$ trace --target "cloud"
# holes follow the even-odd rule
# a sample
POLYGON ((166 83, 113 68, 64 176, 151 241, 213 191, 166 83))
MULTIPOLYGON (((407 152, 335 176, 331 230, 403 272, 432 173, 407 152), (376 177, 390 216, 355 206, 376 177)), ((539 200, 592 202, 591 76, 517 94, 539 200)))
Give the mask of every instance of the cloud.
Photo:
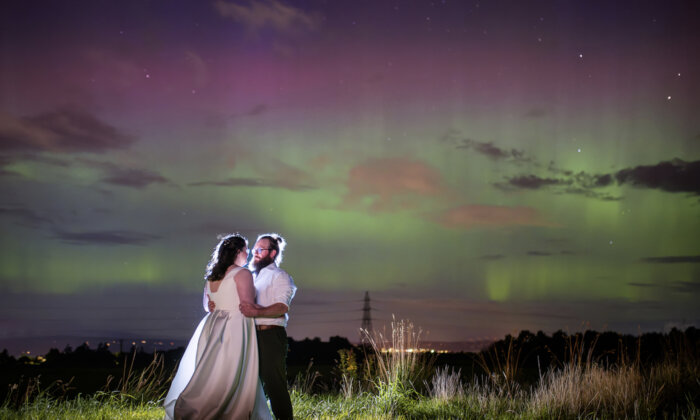
POLYGON ((269 106, 265 104, 258 104, 252 108, 247 112, 243 115, 250 116, 255 116, 260 115, 266 112, 269 108, 269 106))
POLYGON ((264 103, 260 103, 245 111, 231 115, 231 118, 234 119, 242 117, 255 117, 263 114, 270 111, 270 106, 264 103))
POLYGON ((700 291, 700 282, 688 281, 671 281, 673 282, 659 284, 655 283, 632 282, 628 282, 627 285, 635 287, 651 289, 658 289, 677 292, 680 293, 690 293, 694 294, 700 291))
POLYGON ((549 256, 553 255, 549 252, 539 251, 528 251, 527 254, 529 256, 549 256))
POLYGON ((19 225, 30 227, 35 227, 45 225, 49 225, 53 223, 53 221, 45 217, 38 215, 37 213, 30 209, 18 207, 0 207, 0 217, 9 217, 16 220, 19 225))
POLYGON ((462 139, 460 143, 457 147, 459 149, 472 149, 481 154, 495 160, 506 160, 516 162, 529 162, 532 160, 524 156, 524 152, 520 150, 514 149, 507 150, 496 146, 491 142, 480 142, 470 139, 462 139))
POLYGON ((13 156, 0 156, 0 167, 7 166, 16 162, 24 162, 28 161, 48 165, 66 168, 70 167, 71 161, 64 158, 58 158, 53 156, 35 153, 27 151, 29 152, 16 152, 11 155, 13 156))
POLYGON ((54 237, 66 243, 78 245, 143 245, 161 238, 160 236, 136 232, 117 230, 91 231, 85 232, 70 232, 58 230, 54 232, 54 237))
POLYGON ((575 182, 580 185, 584 188, 597 188, 606 187, 612 185, 614 181, 612 175, 608 174, 598 175, 600 174, 588 174, 582 171, 573 176, 575 182))
POLYGON ((467 229, 475 227, 493 227, 526 226, 557 227, 557 224, 544 220, 536 210, 530 207, 526 207, 522 206, 518 207, 496 206, 482 205, 465 205, 445 211, 437 216, 435 220, 442 225, 449 228, 462 228, 467 229))
POLYGON ((572 182, 567 180, 548 178, 543 178, 533 175, 526 175, 522 176, 518 176, 507 179, 507 183, 495 183, 496 186, 501 189, 540 189, 544 187, 555 185, 568 185, 572 182))
POLYGON ((109 173, 106 177, 102 178, 102 182, 120 186, 141 189, 153 184, 172 184, 169 180, 154 172, 141 169, 133 169, 111 168, 106 171, 109 173))
POLYGON ((333 161, 330 155, 326 154, 319 154, 307 162, 307 166, 317 171, 323 171, 331 165, 333 161))
POLYGON ((654 257, 646 257, 641 259, 642 262, 651 263, 667 264, 682 263, 700 263, 700 255, 694 255, 692 256, 676 256, 654 257))
POLYGON ((187 184, 190 186, 207 186, 230 187, 253 187, 276 188, 294 191, 300 191, 309 190, 317 188, 316 182, 311 174, 306 171, 285 163, 272 157, 259 161, 253 161, 249 162, 260 176, 256 177, 233 177, 222 180, 198 181, 187 184))
MULTIPOLYGON (((506 179, 505 182, 500 182, 494 183, 495 187, 504 191, 525 190, 538 190, 543 189, 550 190, 556 194, 571 194, 580 195, 605 201, 619 201, 622 197, 603 192, 596 191, 596 189, 604 188, 614 184, 612 175, 608 174, 589 174, 582 172, 573 175, 573 172, 556 169, 556 172, 561 176, 558 178, 546 178, 531 174, 514 176, 506 179)), ((550 170, 554 167, 550 163, 550 170)))
POLYGON ((469 150, 474 150, 478 153, 496 161, 505 161, 518 164, 523 163, 529 163, 534 162, 532 158, 526 156, 524 151, 515 149, 508 150, 494 145, 493 142, 480 142, 469 138, 465 138, 459 130, 449 129, 445 134, 441 136, 440 141, 445 142, 452 145, 458 149, 469 150))
POLYGON ((401 158, 387 158, 370 160, 350 168, 347 183, 347 192, 340 207, 354 207, 368 201, 370 202, 369 208, 373 211, 389 211, 404 208, 414 208, 419 204, 415 198, 433 197, 446 192, 441 174, 429 165, 420 161, 401 158))
POLYGON ((125 187, 140 189, 147 187, 152 184, 157 184, 174 185, 171 181, 156 172, 144 169, 126 167, 112 162, 85 158, 76 158, 75 162, 94 168, 102 172, 103 176, 100 182, 125 187))
POLYGON ((550 161, 547 167, 548 171, 553 173, 558 174, 569 176, 573 175, 573 171, 559 168, 556 166, 554 161, 550 161))
POLYGON ((94 116, 86 112, 70 109, 64 109, 30 117, 16 118, 6 114, 0 114, 0 151, 41 151, 61 153, 77 152, 94 153, 104 153, 111 150, 125 148, 133 143, 134 139, 94 116))
POLYGON ((313 31, 319 27, 321 21, 320 17, 276 0, 266 0, 262 1, 252 0, 245 2, 234 1, 230 2, 219 0, 214 3, 215 10, 223 17, 229 18, 243 25, 251 32, 258 32, 267 28, 286 34, 292 34, 297 33, 301 30, 313 31))
POLYGON ((560 194, 567 194, 582 195, 589 198, 593 198, 598 199, 604 201, 618 201, 622 199, 622 196, 616 196, 611 194, 599 192, 588 189, 576 187, 572 187, 555 193, 560 194))
POLYGON ((190 186, 207 186, 230 187, 253 187, 276 188, 298 191, 314 189, 315 187, 308 185, 296 184, 288 182, 269 179, 255 178, 228 178, 228 179, 217 181, 200 181, 187 184, 190 186))
POLYGON ((680 159, 675 159, 671 161, 661 162, 655 165, 645 165, 621 170, 614 174, 615 178, 619 184, 628 184, 637 187, 658 189, 669 192, 688 192, 696 195, 700 195, 700 161, 690 162, 686 162, 680 159))

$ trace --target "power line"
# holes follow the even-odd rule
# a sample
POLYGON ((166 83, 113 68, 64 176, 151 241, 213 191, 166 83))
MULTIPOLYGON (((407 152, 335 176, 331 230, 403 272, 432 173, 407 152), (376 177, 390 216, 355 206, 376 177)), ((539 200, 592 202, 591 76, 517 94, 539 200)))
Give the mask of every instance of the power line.
POLYGON ((371 334, 373 330, 372 324, 371 311, 369 292, 367 290, 365 293, 364 300, 363 313, 362 324, 361 328, 369 334, 371 334))

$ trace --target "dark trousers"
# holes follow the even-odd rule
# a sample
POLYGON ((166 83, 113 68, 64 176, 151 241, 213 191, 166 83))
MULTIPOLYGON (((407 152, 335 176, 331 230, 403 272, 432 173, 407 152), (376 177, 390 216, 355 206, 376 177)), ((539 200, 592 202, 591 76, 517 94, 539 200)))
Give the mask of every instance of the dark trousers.
POLYGON ((293 419, 293 413, 292 406, 287 386, 286 359, 288 348, 287 336, 285 328, 274 328, 270 329, 257 331, 258 348, 259 356, 259 373, 265 393, 269 399, 273 413, 276 419, 281 420, 293 419))

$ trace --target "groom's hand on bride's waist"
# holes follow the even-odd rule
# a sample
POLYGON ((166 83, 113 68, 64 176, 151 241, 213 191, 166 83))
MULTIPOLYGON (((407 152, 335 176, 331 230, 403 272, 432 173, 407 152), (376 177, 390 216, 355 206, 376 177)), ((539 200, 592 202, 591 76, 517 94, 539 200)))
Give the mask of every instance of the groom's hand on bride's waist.
POLYGON ((216 306, 214 302, 211 300, 208 301, 208 306, 209 312, 213 312, 214 311, 216 306))

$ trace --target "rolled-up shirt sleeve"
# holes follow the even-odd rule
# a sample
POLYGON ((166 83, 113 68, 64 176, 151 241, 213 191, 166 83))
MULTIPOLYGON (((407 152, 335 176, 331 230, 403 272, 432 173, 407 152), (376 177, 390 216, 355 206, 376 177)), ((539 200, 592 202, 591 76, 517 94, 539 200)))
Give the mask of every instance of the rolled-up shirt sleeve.
POLYGON ((268 296, 270 297, 273 303, 282 303, 289 307, 297 289, 291 276, 287 273, 283 271, 278 271, 272 279, 271 285, 268 296))

